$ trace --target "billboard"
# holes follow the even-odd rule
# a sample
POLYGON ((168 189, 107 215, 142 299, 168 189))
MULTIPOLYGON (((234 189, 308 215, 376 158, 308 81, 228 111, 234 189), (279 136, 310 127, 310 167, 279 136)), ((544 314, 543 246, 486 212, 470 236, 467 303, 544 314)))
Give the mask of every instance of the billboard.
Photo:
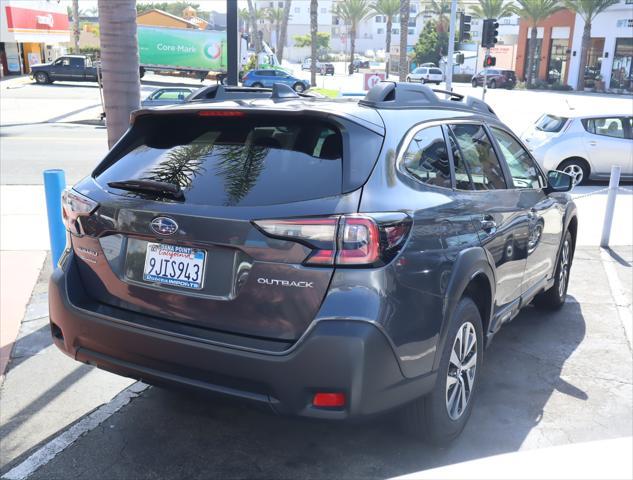
POLYGON ((190 29, 181 29, 162 27, 151 27, 139 25, 137 29, 139 49, 140 64, 144 66, 164 66, 213 71, 226 71, 227 61, 226 32, 218 31, 190 29))

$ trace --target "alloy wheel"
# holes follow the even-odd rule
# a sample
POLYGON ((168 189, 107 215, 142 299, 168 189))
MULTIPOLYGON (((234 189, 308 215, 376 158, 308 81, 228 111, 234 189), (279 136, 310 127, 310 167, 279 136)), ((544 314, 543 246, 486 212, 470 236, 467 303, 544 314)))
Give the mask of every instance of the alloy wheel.
POLYGON ((559 274, 558 283, 558 292, 561 299, 565 296, 569 273, 570 244, 569 240, 565 240, 562 250, 561 254, 559 274))
POLYGON ((449 365, 446 384, 446 396, 445 394, 447 412, 452 420, 458 420, 465 411, 473 392, 477 361, 477 337, 475 328, 473 324, 469 322, 465 322, 458 331, 454 340, 449 360, 449 365))
POLYGON ((564 167, 563 172, 568 174, 572 176, 574 185, 580 184, 584 177, 584 172, 581 166, 574 164, 570 164, 564 167))

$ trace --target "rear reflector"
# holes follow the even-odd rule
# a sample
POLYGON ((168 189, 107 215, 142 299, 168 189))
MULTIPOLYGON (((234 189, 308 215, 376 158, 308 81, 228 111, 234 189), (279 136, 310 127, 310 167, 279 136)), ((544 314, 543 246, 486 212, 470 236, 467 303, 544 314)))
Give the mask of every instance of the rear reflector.
POLYGON ((345 406, 346 401, 345 394, 340 392, 334 393, 324 393, 320 392, 315 394, 312 402, 313 406, 323 408, 340 408, 345 406))
POLYGON ((198 116, 205 117, 241 117, 245 116, 245 113, 241 111, 229 110, 203 110, 198 112, 198 116))

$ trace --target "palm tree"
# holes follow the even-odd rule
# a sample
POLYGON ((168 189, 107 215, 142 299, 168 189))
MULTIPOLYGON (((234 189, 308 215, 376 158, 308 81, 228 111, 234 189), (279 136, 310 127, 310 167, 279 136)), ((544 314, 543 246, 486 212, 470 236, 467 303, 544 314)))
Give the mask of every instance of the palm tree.
POLYGON ((341 0, 336 6, 336 14, 342 19, 345 24, 349 26, 350 42, 350 64, 353 64, 355 52, 356 36, 358 24, 369 16, 372 12, 372 7, 369 2, 369 0, 341 0))
POLYGON ((591 28, 593 20, 601 13, 609 7, 620 2, 617 0, 564 0, 565 7, 573 11, 583 19, 584 25, 581 48, 580 62, 576 89, 582 91, 585 86, 585 73, 587 58, 591 40, 591 28))
POLYGON ((448 27, 450 22, 451 0, 431 0, 430 4, 427 8, 426 11, 438 17, 437 23, 436 24, 438 33, 448 31, 448 27))
POLYGON ((558 0, 515 0, 519 4, 513 8, 513 11, 523 19, 529 22, 531 29, 531 33, 529 43, 529 48, 526 80, 529 86, 533 83, 534 77, 533 66, 534 64, 537 40, 537 24, 544 20, 563 8, 560 4, 558 0))
POLYGON ((386 17, 387 21, 386 26, 386 57, 385 74, 387 78, 389 77, 390 63, 391 35, 392 30, 393 18, 399 13, 400 7, 400 0, 376 0, 372 7, 376 14, 386 17))
POLYGON ((79 42, 80 38, 79 21, 79 11, 78 0, 73 0, 72 3, 73 32, 74 48, 74 53, 79 55, 80 51, 79 42))
POLYGON ((139 66, 135 0, 98 0, 98 6, 100 29, 101 61, 101 70, 106 118, 108 144, 110 148, 115 144, 127 129, 129 125, 130 113, 140 107, 140 89, 139 66))
POLYGON ((311 64, 310 68, 311 78, 311 86, 316 86, 317 53, 318 31, 318 0, 311 0, 310 5, 310 23, 311 45, 311 64))
POLYGON ((249 32, 250 30, 249 22, 250 16, 248 9, 244 8, 240 9, 239 10, 238 15, 240 23, 240 27, 241 31, 245 32, 249 32))
POLYGON ((280 31, 277 41, 277 48, 276 53, 278 61, 281 63, 283 58, 284 48, 287 41, 287 30, 288 22, 290 18, 290 11, 292 0, 286 0, 284 4, 283 15, 280 31))
POLYGON ((257 17, 261 17, 261 12, 258 12, 254 6, 252 0, 247 0, 249 15, 250 24, 252 33, 251 38, 251 42, 256 53, 258 53, 262 50, 261 41, 259 37, 258 31, 258 27, 257 23, 259 18, 257 17))
MULTIPOLYGON (((284 9, 271 7, 265 10, 265 18, 270 22, 270 26, 271 36, 272 37, 272 31, 275 30, 275 38, 276 44, 275 49, 276 51, 279 44, 280 32, 281 24, 283 21, 284 9)), ((271 39, 271 45, 272 43, 272 38, 271 39)))
POLYGON ((408 26, 410 11, 410 0, 402 0, 400 7, 400 40, 399 63, 399 81, 404 82, 408 73, 408 58, 407 54, 408 38, 408 26))
POLYGON ((514 13, 513 10, 512 4, 506 0, 479 0, 479 5, 472 6, 470 9, 471 13, 474 17, 485 19, 490 18, 497 19, 511 16, 514 13))

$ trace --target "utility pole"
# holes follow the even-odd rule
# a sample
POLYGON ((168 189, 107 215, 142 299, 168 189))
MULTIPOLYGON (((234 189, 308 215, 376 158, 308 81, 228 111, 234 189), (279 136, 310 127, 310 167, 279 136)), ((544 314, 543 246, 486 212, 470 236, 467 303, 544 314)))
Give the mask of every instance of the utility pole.
POLYGON ((448 91, 452 91, 453 58, 454 54, 454 46, 455 32, 456 20, 457 4, 457 0, 452 0, 451 5, 450 23, 449 34, 448 50, 446 68, 446 88, 448 91))
POLYGON ((238 50, 238 2, 233 0, 226 0, 227 10, 227 84, 237 86, 238 82, 239 59, 240 57, 238 50))

